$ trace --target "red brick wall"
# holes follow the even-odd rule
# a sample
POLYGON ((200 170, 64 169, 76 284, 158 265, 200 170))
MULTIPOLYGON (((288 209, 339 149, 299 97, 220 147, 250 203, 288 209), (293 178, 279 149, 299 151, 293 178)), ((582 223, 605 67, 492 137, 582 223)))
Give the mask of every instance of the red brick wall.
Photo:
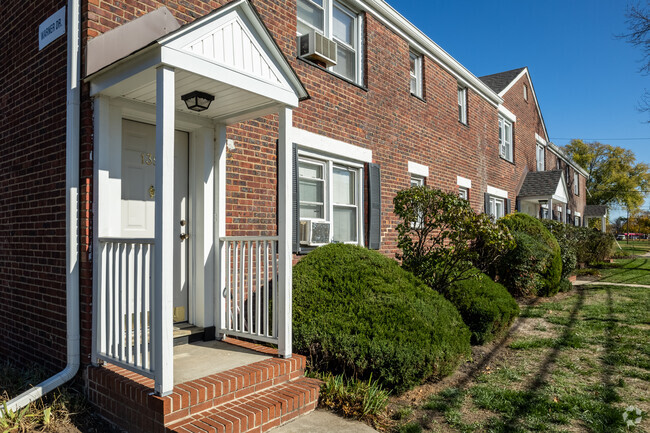
MULTIPOLYGON (((468 93, 468 126, 460 124, 457 119, 457 83, 454 77, 430 59, 424 61, 425 102, 409 94, 409 44, 367 13, 366 18, 366 88, 362 88, 296 58, 295 52, 296 16, 295 2, 263 2, 258 0, 253 3, 310 94, 311 99, 302 102, 294 114, 294 126, 365 148, 373 149, 373 162, 380 164, 382 173, 382 250, 391 257, 395 251, 395 226, 398 222, 393 214, 392 200, 396 191, 409 186, 408 160, 427 165, 430 169, 429 185, 456 192, 456 176, 460 175, 474 181, 470 193, 472 205, 478 210, 483 210, 483 197, 487 184, 507 190, 512 198, 516 187, 515 166, 498 157, 497 110, 470 89, 468 93)), ((227 197, 228 231, 234 235, 270 234, 275 232, 275 140, 277 136, 277 120, 273 115, 265 118, 228 128, 228 136, 236 141, 236 149, 228 153, 227 197)), ((161 2, 147 2, 147 8, 133 8, 134 1, 103 1, 89 4, 88 36, 93 36, 161 6, 161 2)), ((216 6, 218 2, 163 2, 181 23, 188 22, 216 6)))
POLYGON ((0 296, 0 359, 10 359, 20 362, 42 362, 48 370, 60 369, 65 362, 66 335, 65 270, 65 175, 66 36, 60 37, 39 52, 37 31, 39 24, 67 3, 63 0, 44 0, 37 2, 5 2, 0 5, 0 37, 3 43, 0 71, 0 296))

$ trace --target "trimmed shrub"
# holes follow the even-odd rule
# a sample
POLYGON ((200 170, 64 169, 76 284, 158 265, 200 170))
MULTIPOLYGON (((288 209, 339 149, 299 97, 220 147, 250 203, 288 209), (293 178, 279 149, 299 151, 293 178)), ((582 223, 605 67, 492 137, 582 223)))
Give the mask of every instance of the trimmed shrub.
POLYGON ((512 233, 517 246, 507 254, 498 264, 496 271, 498 277, 498 281, 506 287, 510 293, 516 296, 533 296, 539 293, 543 285, 543 280, 542 275, 547 268, 552 255, 551 251, 547 245, 535 238, 521 231, 514 231, 512 233))
POLYGON ((397 262, 378 253, 357 246, 341 244, 330 244, 316 249, 306 256, 293 269, 293 338, 294 350, 308 357, 313 370, 325 373, 341 374, 363 380, 372 378, 388 389, 401 392, 426 380, 448 375, 470 354, 470 333, 455 307, 441 295, 431 290, 412 274, 401 268, 397 262))
POLYGON ((562 293, 570 291, 572 289, 573 285, 567 278, 563 278, 560 282, 559 287, 559 292, 563 292, 562 293))
MULTIPOLYGON (((528 235, 529 238, 519 236, 519 240, 526 244, 522 247, 525 251, 516 251, 521 248, 518 246, 500 261, 498 274, 501 282, 515 294, 551 296, 557 293, 562 273, 562 261, 559 244, 555 238, 544 226, 539 220, 523 213, 508 214, 502 218, 505 225, 513 232, 518 232, 528 235), (526 272, 533 271, 539 275, 539 284, 535 284, 536 288, 530 286, 528 291, 521 291, 523 281, 518 281, 514 286, 510 284, 512 279, 509 275, 512 271, 515 264, 521 268, 519 274, 513 278, 520 280, 526 272), (526 264, 527 259, 533 263, 526 264), (508 261, 516 259, 515 263, 508 261)), ((519 242, 516 233, 513 233, 516 242, 519 242)))
POLYGON ((575 234, 574 236, 575 227, 566 224, 559 221, 549 220, 541 220, 542 223, 556 239, 559 245, 560 249, 562 264, 562 270, 561 277, 566 278, 577 268, 577 248, 578 244, 575 234))
POLYGON ((615 239, 613 235, 609 233, 603 233, 598 230, 587 227, 573 227, 574 237, 577 244, 577 261, 584 264, 600 262, 604 261, 610 258, 614 247, 615 239))
POLYGON ((473 278, 456 282, 442 293, 457 308, 465 323, 470 328, 472 344, 484 344, 503 334, 510 326, 519 313, 518 305, 512 296, 504 286, 495 282, 477 269, 473 278))

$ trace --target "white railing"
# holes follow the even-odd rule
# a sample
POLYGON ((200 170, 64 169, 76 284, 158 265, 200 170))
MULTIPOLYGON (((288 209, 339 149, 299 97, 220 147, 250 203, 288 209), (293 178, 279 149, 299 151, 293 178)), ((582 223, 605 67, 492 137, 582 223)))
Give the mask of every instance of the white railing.
POLYGON ((225 237, 220 239, 222 287, 221 294, 221 333, 265 342, 278 343, 278 330, 279 324, 278 308, 279 304, 278 291, 278 236, 273 237, 225 237))
POLYGON ((137 239, 99 238, 100 254, 98 295, 94 302, 99 303, 96 307, 97 316, 97 356, 101 359, 151 378, 154 374, 152 347, 153 335, 151 307, 153 298, 154 239, 137 239))

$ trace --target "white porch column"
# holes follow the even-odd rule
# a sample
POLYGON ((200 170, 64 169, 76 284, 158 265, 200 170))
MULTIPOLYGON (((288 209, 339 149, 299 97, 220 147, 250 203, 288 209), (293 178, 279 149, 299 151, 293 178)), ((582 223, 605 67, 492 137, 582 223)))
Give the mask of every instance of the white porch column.
POLYGON ((226 236, 226 178, 227 144, 226 125, 216 125, 216 145, 215 166, 216 170, 214 194, 215 212, 215 243, 216 252, 215 263, 216 276, 215 283, 215 295, 214 299, 216 334, 217 339, 221 340, 225 338, 225 334, 221 331, 226 328, 226 318, 224 314, 224 305, 225 299, 223 295, 223 291, 226 285, 226 255, 225 246, 220 239, 226 236))
POLYGON ((553 220, 553 211, 554 213, 553 206, 553 201, 550 197, 547 204, 548 209, 547 218, 548 219, 553 220))
POLYGON ((278 163, 278 212, 279 260, 278 273, 279 296, 278 311, 279 316, 278 337, 278 350, 279 356, 287 358, 292 356, 292 165, 292 141, 291 137, 292 123, 292 108, 285 107, 279 111, 279 139, 277 159, 278 163))
POLYGON ((156 72, 156 157, 155 180, 155 238, 153 282, 154 286, 154 296, 152 308, 153 349, 152 353, 156 394, 163 396, 172 392, 173 386, 173 270, 173 242, 178 240, 173 239, 174 227, 173 217, 174 179, 174 140, 175 104, 174 69, 166 66, 159 66, 156 72))
POLYGON ((605 233, 606 231, 606 215, 601 217, 601 232, 605 233))

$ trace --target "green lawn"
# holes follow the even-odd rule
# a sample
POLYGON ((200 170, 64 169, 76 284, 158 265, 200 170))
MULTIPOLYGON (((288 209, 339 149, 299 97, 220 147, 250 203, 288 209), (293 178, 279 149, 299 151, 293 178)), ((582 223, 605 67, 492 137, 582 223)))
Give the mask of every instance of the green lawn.
MULTIPOLYGON (((402 432, 559 432, 566 431, 611 433, 632 431, 650 432, 650 289, 613 286, 583 286, 566 295, 561 295, 522 309, 522 319, 515 324, 506 340, 492 346, 487 355, 475 360, 472 366, 474 373, 469 379, 450 379, 443 389, 414 403, 394 406, 394 419, 399 419, 392 430, 402 432), (640 426, 625 426, 623 415, 629 405, 642 410, 640 426)), ((650 272, 650 263, 637 266, 631 261, 625 272, 650 272)), ((626 280, 622 272, 618 278, 626 280)))
MULTIPOLYGON (((650 240, 620 240, 618 242, 624 254, 631 255, 641 255, 650 252, 650 240)), ((615 243, 615 248, 618 252, 619 248, 615 243)))
POLYGON ((637 258, 635 259, 625 259, 617 260, 612 264, 607 264, 601 269, 599 269, 600 276, 599 281, 617 283, 639 284, 650 285, 650 258, 637 258))

